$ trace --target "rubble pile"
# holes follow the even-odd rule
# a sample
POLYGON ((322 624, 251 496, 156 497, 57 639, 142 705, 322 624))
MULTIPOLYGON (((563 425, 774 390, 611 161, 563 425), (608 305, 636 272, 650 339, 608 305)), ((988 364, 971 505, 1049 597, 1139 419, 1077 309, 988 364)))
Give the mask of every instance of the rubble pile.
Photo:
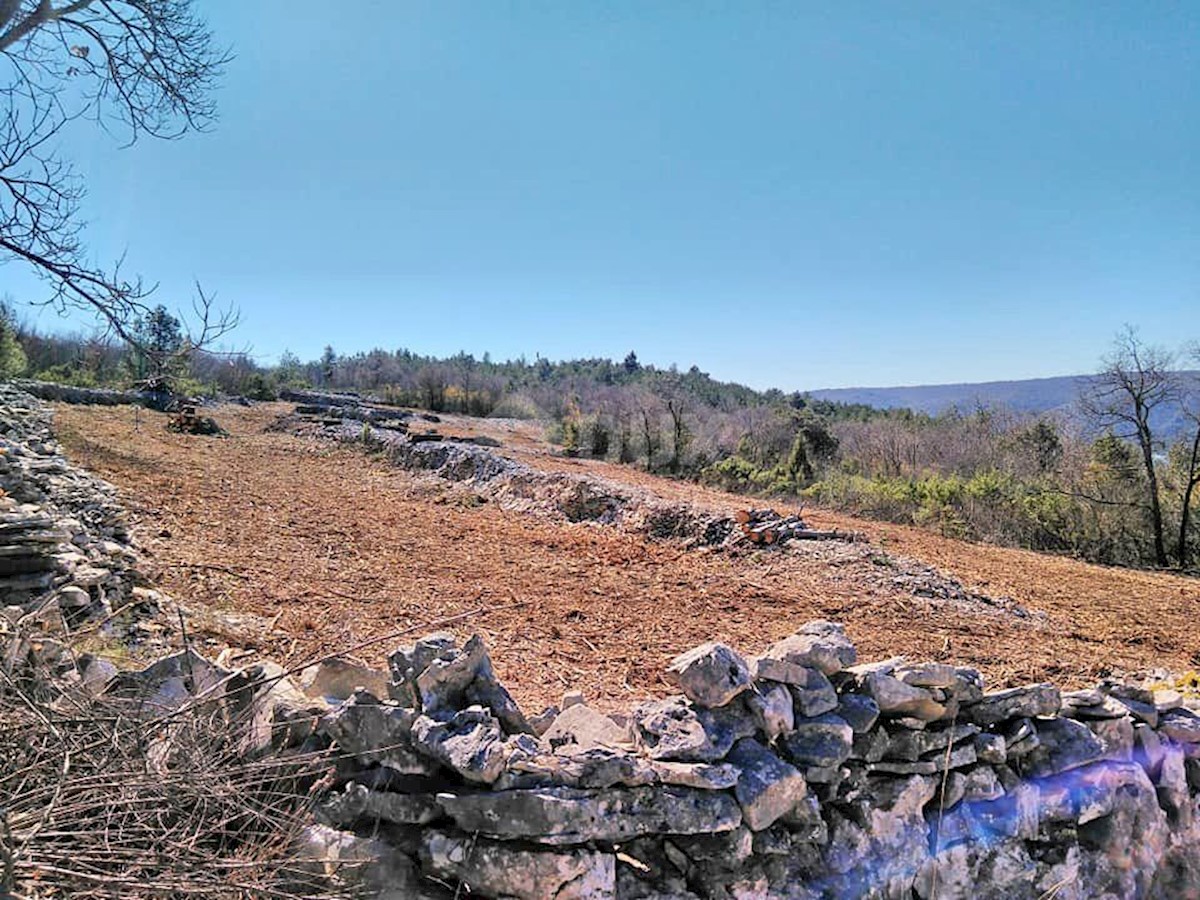
POLYGON ((37 610, 45 615, 52 604, 69 623, 105 616, 128 601, 138 581, 126 516, 111 486, 67 462, 53 435, 51 412, 30 394, 0 383, 0 592, 7 617, 12 618, 37 610))
POLYGON ((1065 694, 1047 683, 989 692, 975 669, 897 659, 860 665, 842 626, 818 620, 752 658, 714 642, 677 657, 666 674, 680 694, 643 703, 622 715, 602 715, 572 693, 560 708, 526 718, 497 680, 478 636, 459 646, 450 635, 432 635, 391 654, 386 698, 379 693, 381 673, 338 671, 317 730, 341 752, 337 784, 319 804, 306 840, 329 858, 356 858, 393 897, 449 897, 456 889, 491 898, 695 898, 1196 896, 1200 880, 1200 699, 1115 681, 1065 694))

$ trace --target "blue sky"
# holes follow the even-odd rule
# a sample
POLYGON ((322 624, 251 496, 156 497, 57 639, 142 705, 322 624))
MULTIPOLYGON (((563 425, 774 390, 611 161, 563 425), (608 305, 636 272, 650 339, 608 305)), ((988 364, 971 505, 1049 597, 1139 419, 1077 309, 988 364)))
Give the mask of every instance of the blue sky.
MULTIPOLYGON (((385 2, 335 7, 297 0, 213 0, 202 5, 218 38, 236 52, 219 94, 220 120, 211 133, 122 149, 99 131, 78 127, 65 148, 88 181, 89 241, 100 261, 127 254, 127 265, 160 282, 163 302, 186 297, 194 278, 243 310, 237 341, 268 362, 287 347, 307 359, 329 342, 340 352, 405 346, 422 353, 620 357, 633 348, 645 362, 699 366, 718 377, 786 389, 1020 378, 1088 371, 1123 322, 1138 324, 1145 339, 1172 344, 1200 336, 1200 4, 1167 2, 649 3, 385 2)), ((45 293, 13 263, 0 268, 0 289, 23 301, 45 293)))

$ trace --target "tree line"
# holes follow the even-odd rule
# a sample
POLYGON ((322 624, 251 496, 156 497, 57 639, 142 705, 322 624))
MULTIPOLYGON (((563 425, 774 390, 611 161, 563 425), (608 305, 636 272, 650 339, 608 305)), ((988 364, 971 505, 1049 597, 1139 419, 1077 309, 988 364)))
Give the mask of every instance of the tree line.
POLYGON ((1200 376, 1179 369, 1200 363, 1196 344, 1175 353, 1143 343, 1133 329, 1119 334, 1095 375, 1082 384, 1076 411, 1031 416, 1002 408, 953 409, 938 415, 825 401, 797 392, 761 391, 713 378, 696 367, 644 365, 632 351, 624 359, 496 360, 463 352, 443 359, 404 349, 339 354, 330 346, 311 361, 286 352, 275 366, 260 366, 247 354, 215 354, 189 344, 174 316, 161 307, 133 325, 141 337, 137 344, 80 335, 44 335, 24 326, 0 303, 0 373, 15 375, 13 359, 34 376, 83 385, 144 385, 151 370, 182 393, 240 395, 267 401, 288 387, 364 392, 381 401, 443 413, 530 419, 545 422, 548 437, 567 455, 604 459, 751 495, 814 503, 871 517, 932 528, 948 535, 1065 554, 1109 564, 1192 569, 1200 546, 1200 376), (1160 427, 1169 406, 1173 429, 1160 427))

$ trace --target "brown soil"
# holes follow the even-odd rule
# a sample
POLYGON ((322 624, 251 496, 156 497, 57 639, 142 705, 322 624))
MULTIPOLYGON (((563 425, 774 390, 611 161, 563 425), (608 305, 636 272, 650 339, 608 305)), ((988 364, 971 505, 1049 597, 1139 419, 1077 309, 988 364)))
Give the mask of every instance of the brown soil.
MULTIPOLYGON (((1043 616, 1023 620, 995 611, 928 602, 853 563, 812 552, 690 550, 593 524, 563 524, 477 502, 452 486, 398 469, 356 449, 264 430, 290 405, 264 404, 251 408, 221 407, 213 414, 231 437, 207 438, 170 433, 161 415, 131 408, 56 407, 60 436, 71 458, 116 484, 130 507, 157 586, 185 600, 277 620, 262 648, 284 662, 296 662, 402 628, 479 609, 454 631, 484 634, 501 677, 526 707, 536 709, 576 686, 602 709, 626 705, 630 698, 667 692, 660 673, 673 655, 708 639, 724 640, 750 654, 814 617, 844 621, 864 660, 894 654, 979 666, 994 686, 1046 679, 1075 686, 1112 672, 1200 666, 1200 581, 1170 575, 1113 569, 1027 552, 966 543, 916 529, 864 521, 821 510, 804 511, 811 524, 865 532, 886 553, 921 559, 983 594, 1008 597, 1043 616)), ((544 468, 589 472, 647 487, 667 498, 734 510, 746 499, 648 475, 628 467, 554 457, 530 423, 451 420, 436 427, 448 433, 488 433, 506 442, 505 453, 544 468)), ((360 654, 379 664, 389 647, 385 643, 360 654)))

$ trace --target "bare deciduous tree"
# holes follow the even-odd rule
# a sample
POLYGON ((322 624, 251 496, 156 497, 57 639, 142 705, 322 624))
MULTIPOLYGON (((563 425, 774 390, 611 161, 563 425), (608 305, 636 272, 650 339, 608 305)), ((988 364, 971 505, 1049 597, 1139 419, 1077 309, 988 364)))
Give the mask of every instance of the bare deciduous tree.
MULTIPOLYGON (((64 312, 72 308, 90 313, 107 329, 140 350, 136 325, 153 311, 148 299, 155 287, 123 274, 120 260, 107 270, 92 263, 84 249, 79 207, 85 188, 69 162, 59 155, 59 143, 72 123, 87 120, 131 144, 142 136, 172 139, 211 123, 215 110, 211 89, 230 55, 214 46, 211 33, 187 0, 13 0, 0 0, 0 59, 5 70, 0 80, 0 256, 22 260, 33 268, 51 289, 44 303, 64 312)), ((237 312, 214 308, 210 295, 200 291, 193 304, 196 320, 187 337, 191 347, 209 346, 237 325, 237 312)))
POLYGON ((1164 348, 1144 345, 1134 328, 1127 326, 1115 339, 1113 349, 1102 361, 1102 369, 1080 397, 1081 407, 1093 422, 1125 439, 1134 441, 1139 448, 1146 481, 1146 506, 1152 530, 1156 563, 1164 567, 1169 564, 1164 536, 1164 526, 1155 456, 1158 445, 1153 433, 1151 418, 1155 409, 1177 398, 1177 387, 1172 371, 1174 356, 1164 348))

